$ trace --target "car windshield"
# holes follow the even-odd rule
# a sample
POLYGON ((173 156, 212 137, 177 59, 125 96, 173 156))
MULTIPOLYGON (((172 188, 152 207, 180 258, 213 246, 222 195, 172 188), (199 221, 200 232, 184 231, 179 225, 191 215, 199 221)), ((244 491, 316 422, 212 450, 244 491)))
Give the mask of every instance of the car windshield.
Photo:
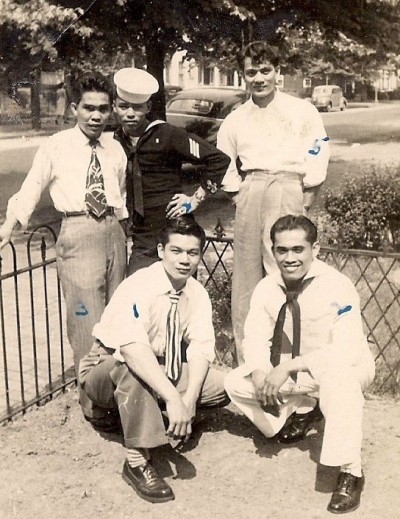
POLYGON ((314 88, 314 93, 317 94, 330 94, 332 90, 330 86, 320 86, 314 88))
POLYGON ((209 115, 214 105, 213 101, 202 99, 172 99, 168 106, 168 111, 178 112, 190 115, 200 115, 205 116, 209 115))

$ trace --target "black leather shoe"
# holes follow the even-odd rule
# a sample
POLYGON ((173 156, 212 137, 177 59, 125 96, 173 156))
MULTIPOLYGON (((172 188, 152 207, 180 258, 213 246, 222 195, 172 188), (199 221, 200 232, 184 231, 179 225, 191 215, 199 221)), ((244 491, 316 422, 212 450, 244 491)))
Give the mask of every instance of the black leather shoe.
POLYGON ((322 420, 323 416, 318 405, 313 410, 308 413, 302 414, 293 413, 289 418, 281 430, 278 434, 278 441, 281 443, 293 443, 304 439, 307 433, 317 421, 322 420))
POLYGON ((92 426, 97 432, 108 433, 122 433, 122 426, 119 417, 114 415, 110 415, 103 418, 94 418, 86 416, 85 418, 92 426))
POLYGON ((360 497, 364 486, 365 480, 364 475, 357 477, 349 473, 340 472, 338 478, 336 486, 328 506, 327 508, 331 513, 340 514, 350 512, 356 510, 360 504, 360 497))
POLYGON ((153 503, 160 503, 169 501, 175 499, 174 493, 170 487, 157 473, 153 466, 148 463, 134 468, 130 467, 126 459, 123 468, 122 477, 135 491, 143 499, 153 503))

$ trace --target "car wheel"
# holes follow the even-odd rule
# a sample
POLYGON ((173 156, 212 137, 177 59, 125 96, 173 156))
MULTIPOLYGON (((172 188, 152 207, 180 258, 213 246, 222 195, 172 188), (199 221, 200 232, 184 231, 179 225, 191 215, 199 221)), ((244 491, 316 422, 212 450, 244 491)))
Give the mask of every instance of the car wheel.
POLYGON ((343 111, 347 109, 347 103, 345 102, 343 102, 340 108, 341 111, 343 111))
POLYGON ((332 109, 332 103, 328 103, 327 107, 326 108, 326 112, 330 112, 332 109))

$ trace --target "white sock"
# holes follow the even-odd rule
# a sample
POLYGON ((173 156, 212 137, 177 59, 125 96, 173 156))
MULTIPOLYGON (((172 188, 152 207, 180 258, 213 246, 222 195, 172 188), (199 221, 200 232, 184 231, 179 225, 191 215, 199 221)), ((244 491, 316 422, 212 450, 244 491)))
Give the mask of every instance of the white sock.
POLYGON ((341 472, 344 472, 349 473, 356 477, 361 477, 362 475, 361 457, 358 457, 360 458, 350 463, 342 465, 341 468, 341 472))
POLYGON ((138 466, 143 465, 149 460, 149 453, 147 448, 140 448, 136 449, 132 448, 127 448, 126 450, 127 456, 127 460, 130 467, 134 468, 138 466))

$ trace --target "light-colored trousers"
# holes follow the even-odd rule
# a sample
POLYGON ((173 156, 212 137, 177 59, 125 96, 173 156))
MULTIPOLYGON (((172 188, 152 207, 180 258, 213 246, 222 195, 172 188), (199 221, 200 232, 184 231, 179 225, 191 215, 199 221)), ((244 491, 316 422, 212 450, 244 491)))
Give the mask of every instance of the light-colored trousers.
POLYGON ((266 273, 270 273, 277 268, 271 249, 270 230, 272 226, 279 217, 289 214, 300 215, 305 213, 303 201, 303 189, 301 176, 296 173, 286 172, 279 172, 272 174, 262 171, 248 173, 240 186, 237 202, 234 231, 234 256, 232 286, 232 320, 237 360, 239 364, 244 363, 242 345, 244 323, 248 312, 252 294, 256 286, 266 273))
MULTIPOLYGON (((92 331, 94 326, 100 319, 106 305, 117 287, 124 278, 126 273, 126 259, 125 236, 123 229, 114 215, 108 215, 97 219, 91 216, 82 215, 67 217, 63 219, 56 246, 57 266, 59 276, 66 305, 67 336, 73 350, 75 370, 78 375, 79 361, 90 351, 93 341, 92 331)), ((92 405, 81 391, 80 402, 86 416, 93 417, 92 405)))
POLYGON ((299 373, 297 384, 282 386, 281 393, 284 403, 279 405, 280 413, 278 417, 264 411, 256 397, 254 385, 245 365, 240 366, 228 374, 225 380, 225 388, 232 401, 239 408, 266 437, 271 438, 280 431, 289 416, 297 410, 310 405, 310 396, 319 398, 319 405, 325 420, 325 427, 320 462, 325 465, 332 466, 339 466, 361 460, 362 428, 362 418, 364 399, 362 391, 372 382, 375 370, 373 358, 369 353, 359 366, 340 370, 328 370, 322 375, 320 380, 316 380, 307 373, 299 373))

